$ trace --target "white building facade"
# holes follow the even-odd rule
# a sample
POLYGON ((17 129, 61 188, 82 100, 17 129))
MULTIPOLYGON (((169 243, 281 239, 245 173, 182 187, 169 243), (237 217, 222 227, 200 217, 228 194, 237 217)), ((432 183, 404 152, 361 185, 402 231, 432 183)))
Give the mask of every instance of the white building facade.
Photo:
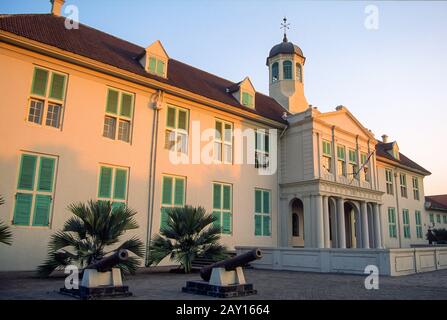
POLYGON ((127 236, 138 236, 150 246, 150 239, 163 225, 165 208, 186 205, 203 206, 218 218, 224 244, 233 249, 238 246, 368 249, 379 248, 403 248, 426 243, 427 219, 424 208, 424 177, 431 173, 396 151, 397 144, 378 140, 343 105, 326 114, 309 105, 304 95, 304 56, 300 48, 285 39, 272 49, 267 60, 270 88, 268 97, 256 91, 248 77, 236 84, 170 58, 159 41, 143 48, 82 25, 79 30, 67 31, 57 5, 51 15, 0 15, 0 94, 2 101, 0 112, 0 134, 7 138, 0 151, 1 194, 7 202, 0 207, 0 219, 13 229, 13 246, 0 246, 0 270, 32 270, 44 260, 50 235, 60 229, 71 214, 65 209, 73 202, 101 199, 128 205, 137 211, 140 228, 127 236), (256 163, 237 163, 235 131, 253 130, 257 138, 254 145, 244 145, 244 149, 255 149, 256 163), (195 148, 203 148, 211 141, 211 164, 175 164, 170 157, 171 141, 176 141, 177 152, 192 160, 195 148), (267 175, 259 174, 260 158, 276 164, 278 169, 267 175), (217 132, 205 142, 192 138, 210 127, 217 132), (274 129, 278 134, 264 134, 274 129))

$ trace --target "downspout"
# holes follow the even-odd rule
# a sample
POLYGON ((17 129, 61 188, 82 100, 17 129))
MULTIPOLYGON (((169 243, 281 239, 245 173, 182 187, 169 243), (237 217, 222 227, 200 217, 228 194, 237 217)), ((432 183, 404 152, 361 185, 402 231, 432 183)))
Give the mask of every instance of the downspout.
MULTIPOLYGON (((277 184, 278 188, 277 199, 277 247, 279 247, 283 246, 282 236, 282 228, 283 218, 285 217, 281 217, 281 208, 280 197, 281 199, 279 187, 281 179, 281 168, 279 168, 279 173, 277 176, 277 184)), ((285 125, 287 126, 284 128, 279 136, 279 140, 281 140, 284 135, 289 127, 289 125, 285 125)), ((281 141, 279 141, 279 142, 281 146, 281 141)), ((287 218, 287 214, 286 216, 286 220, 287 218)), ((287 246, 287 242, 285 245, 287 246)), ((278 147, 277 150, 279 149, 278 147)))
POLYGON ((151 106, 154 111, 154 114, 152 128, 152 137, 150 153, 149 183, 148 208, 147 231, 145 264, 147 267, 148 261, 152 230, 153 213, 155 188, 156 168, 157 151, 158 133, 159 112, 162 108, 164 97, 164 91, 158 90, 153 96, 153 98, 151 102, 151 106))
POLYGON ((394 167, 393 170, 394 168, 395 187, 396 205, 396 211, 398 227, 397 229, 398 231, 398 238, 399 248, 403 247, 402 246, 401 236, 401 232, 400 213, 399 202, 398 198, 399 198, 398 192, 397 181, 397 177, 398 175, 396 169, 398 168, 394 167))

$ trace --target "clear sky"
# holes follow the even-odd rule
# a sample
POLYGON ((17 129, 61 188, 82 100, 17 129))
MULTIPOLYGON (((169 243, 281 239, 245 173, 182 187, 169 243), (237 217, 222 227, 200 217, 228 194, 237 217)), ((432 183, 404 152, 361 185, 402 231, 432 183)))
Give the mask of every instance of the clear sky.
MULTIPOLYGON (((268 70, 265 64, 269 49, 282 40, 281 21, 285 14, 290 22, 289 40, 300 46, 307 58, 304 71, 305 89, 308 102, 323 111, 333 110, 337 105, 344 105, 368 128, 379 138, 384 132, 399 143, 400 151, 433 173, 425 181, 425 195, 447 193, 447 121, 447 2, 411 1, 407 2, 369 1, 271 1, 263 0, 192 1, 96 0, 69 0, 65 3, 78 5, 81 22, 144 47, 159 38, 171 57, 233 81, 239 81, 249 75, 258 91, 268 94, 268 70), (366 6, 372 4, 378 8, 379 25, 377 31, 365 28, 366 6)), ((47 13, 51 10, 49 0, 0 0, 0 13, 47 13)))

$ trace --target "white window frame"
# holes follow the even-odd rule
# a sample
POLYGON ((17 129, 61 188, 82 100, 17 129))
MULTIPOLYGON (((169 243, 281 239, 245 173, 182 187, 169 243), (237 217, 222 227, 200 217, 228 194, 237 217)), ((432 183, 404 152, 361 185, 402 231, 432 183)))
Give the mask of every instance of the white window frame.
POLYGON ((357 150, 349 148, 348 149, 347 156, 348 158, 349 168, 351 172, 349 172, 347 173, 353 177, 353 178, 357 179, 358 162, 357 156, 358 158, 357 151, 357 150), (350 153, 351 151, 354 152, 355 156, 355 161, 352 161, 350 158, 350 153))
POLYGON ((30 211, 29 225, 18 225, 14 224, 14 218, 15 208, 16 204, 14 199, 14 204, 12 207, 11 221, 13 227, 18 228, 48 229, 51 229, 52 220, 54 208, 54 197, 56 186, 56 180, 58 168, 58 163, 59 157, 54 155, 44 154, 25 151, 20 152, 18 170, 16 175, 15 198, 17 193, 30 194, 33 196, 30 211), (33 186, 32 190, 18 189, 18 183, 21 171, 21 163, 23 155, 30 155, 36 157, 36 165, 33 180, 33 186), (53 181, 52 192, 42 191, 37 190, 37 186, 39 178, 40 158, 51 158, 55 160, 53 171, 53 181), (37 195, 51 196, 51 202, 50 211, 48 217, 48 226, 33 226, 34 218, 34 213, 37 195))
POLYGON ((166 78, 167 72, 167 60, 163 58, 153 54, 151 54, 147 56, 147 71, 151 74, 153 74, 163 78, 166 78), (151 58, 155 59, 155 68, 154 72, 151 72, 150 67, 150 60, 151 58), (157 74, 158 66, 161 61, 164 65, 163 66, 163 73, 161 76, 158 72, 157 74))
MULTIPOLYGON (((272 191, 268 189, 256 188, 255 189, 255 194, 254 192, 255 200, 255 204, 254 217, 259 216, 261 217, 261 235, 256 235, 255 233, 255 237, 271 237, 272 235, 272 191), (269 197, 269 211, 268 213, 260 212, 256 212, 256 191, 261 191, 261 212, 264 202, 264 192, 267 192, 269 197), (270 218, 269 233, 268 235, 264 234, 264 219, 262 219, 266 216, 270 218)), ((255 228, 256 230, 256 225, 255 228)))
POLYGON ((68 85, 68 74, 63 72, 56 71, 45 67, 34 65, 32 82, 30 92, 26 109, 26 115, 25 120, 28 124, 38 126, 49 128, 55 130, 61 131, 64 115, 65 107, 65 103, 68 85), (37 95, 32 92, 33 88, 35 70, 37 69, 44 70, 48 72, 48 77, 46 85, 46 93, 45 97, 43 96, 37 95), (65 83, 63 100, 56 99, 49 96, 50 94, 51 85, 54 74, 61 75, 65 77, 65 83), (50 104, 57 105, 61 107, 59 118, 59 123, 58 127, 51 126, 46 124, 48 117, 48 109, 50 104), (34 122, 28 120, 32 101, 42 102, 42 107, 41 122, 39 123, 34 122))
POLYGON ((112 203, 116 203, 118 202, 127 205, 128 201, 129 186, 130 172, 130 168, 126 167, 119 166, 102 163, 100 163, 99 166, 97 182, 97 200, 104 201, 109 201, 112 203), (101 168, 103 167, 112 168, 111 190, 110 197, 106 198, 107 197, 99 197, 99 193, 101 173, 101 168), (116 199, 114 198, 115 188, 115 178, 116 174, 115 174, 117 169, 124 170, 126 170, 126 195, 124 200, 122 199, 116 199))
POLYGON ((322 166, 328 173, 332 173, 333 172, 332 163, 332 142, 327 140, 322 139, 322 166), (324 151, 325 147, 325 143, 329 145, 329 153, 325 153, 324 151), (327 162, 327 168, 324 167, 326 160, 327 162))
POLYGON ((134 111, 135 111, 135 94, 130 92, 111 87, 107 87, 106 105, 105 112, 103 130, 102 136, 108 139, 118 141, 125 143, 131 144, 132 140, 134 111), (131 114, 130 118, 120 115, 122 98, 123 93, 132 97, 131 110, 131 114), (117 113, 115 114, 107 111, 107 101, 110 90, 118 92, 118 98, 117 113), (115 130, 113 138, 108 136, 104 135, 104 131, 105 121, 106 118, 115 118, 115 130), (121 121, 125 122, 129 122, 129 137, 128 141, 123 140, 119 138, 119 125, 121 121))
POLYGON ((223 120, 219 119, 215 119, 215 131, 213 149, 213 157, 215 162, 220 163, 229 164, 233 164, 233 131, 234 133, 233 123, 223 120), (230 141, 226 140, 225 128, 226 124, 230 126, 230 141), (220 138, 217 136, 218 132, 216 128, 218 122, 222 127, 221 137, 220 138), (227 161, 226 152, 225 153, 226 148, 224 147, 228 147, 230 151, 230 161, 227 161), (220 155, 220 160, 218 156, 218 155, 220 155))
POLYGON ((168 105, 166 108, 165 134, 165 148, 171 151, 173 151, 169 148, 167 148, 168 144, 170 146, 172 142, 176 152, 188 154, 189 144, 190 110, 188 109, 172 105, 168 105), (178 128, 178 120, 179 110, 186 112, 186 129, 178 128), (169 109, 175 109, 175 123, 174 127, 168 126, 168 119, 169 109), (186 140, 185 143, 185 150, 184 150, 180 139, 180 145, 178 145, 178 137, 184 135, 186 140), (169 139, 167 134, 166 134, 169 130, 169 139))
POLYGON ((338 175, 346 177, 347 176, 346 159, 346 147, 342 145, 337 145, 337 164, 339 168, 338 169, 340 169, 340 165, 341 167, 341 172, 338 170, 338 175), (339 154, 338 150, 341 149, 343 150, 344 158, 344 159, 339 157, 339 154))
POLYGON ((255 138, 255 168, 267 168, 269 167, 270 153, 270 146, 269 147, 269 151, 266 151, 265 138, 267 135, 268 137, 268 141, 270 145, 270 141, 271 138, 267 130, 263 129, 257 129, 255 132, 256 137, 255 138), (262 164, 256 160, 262 157, 262 159, 265 159, 266 163, 262 164), (262 136, 261 143, 257 145, 256 146, 256 141, 259 141, 258 137, 262 136))
POLYGON ((419 185, 419 181, 418 177, 412 177, 413 189, 413 196, 414 200, 418 200, 419 202, 420 198, 419 185))
POLYGON ((400 183, 401 197, 404 198, 408 198, 407 183, 406 178, 406 174, 404 173, 400 173, 399 177, 400 179, 400 183))
POLYGON ((385 169, 385 177, 386 187, 386 191, 388 195, 394 195, 393 182, 393 174, 392 170, 388 169, 385 169))

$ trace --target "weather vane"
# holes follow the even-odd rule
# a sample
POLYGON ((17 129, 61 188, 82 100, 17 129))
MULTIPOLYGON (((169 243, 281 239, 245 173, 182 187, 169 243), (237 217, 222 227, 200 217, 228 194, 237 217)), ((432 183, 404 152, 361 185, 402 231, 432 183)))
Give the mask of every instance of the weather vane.
POLYGON ((281 24, 281 28, 279 29, 284 29, 284 36, 283 41, 286 42, 288 41, 287 38, 286 34, 287 30, 288 28, 289 30, 290 23, 287 23, 287 18, 285 17, 284 16, 283 21, 281 24))

